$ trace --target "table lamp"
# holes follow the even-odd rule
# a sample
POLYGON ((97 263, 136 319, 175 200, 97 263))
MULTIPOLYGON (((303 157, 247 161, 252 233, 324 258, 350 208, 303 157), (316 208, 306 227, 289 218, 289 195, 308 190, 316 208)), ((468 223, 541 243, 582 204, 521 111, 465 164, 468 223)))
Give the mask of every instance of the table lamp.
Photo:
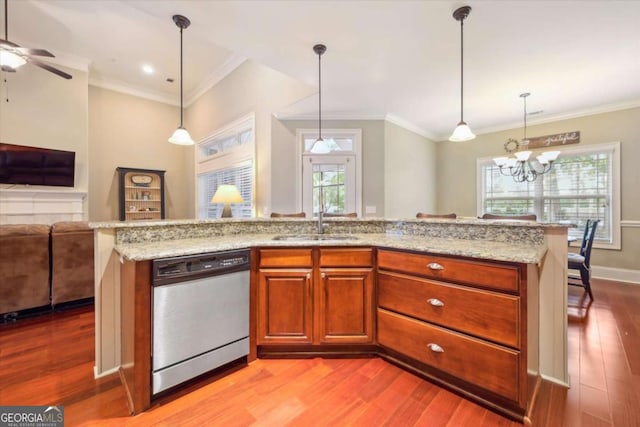
POLYGON ((211 203, 223 203, 224 205, 223 211, 221 217, 224 218, 228 218, 232 217, 232 214, 230 204, 233 203, 243 203, 244 201, 240 193, 235 185, 221 184, 223 185, 219 185, 214 195, 211 200, 211 203))

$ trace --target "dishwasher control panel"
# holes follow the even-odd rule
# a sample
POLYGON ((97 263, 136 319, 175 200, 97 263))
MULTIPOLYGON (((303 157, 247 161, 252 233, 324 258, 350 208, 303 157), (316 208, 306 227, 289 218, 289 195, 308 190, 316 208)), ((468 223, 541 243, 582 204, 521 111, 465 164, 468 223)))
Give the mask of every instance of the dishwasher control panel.
POLYGON ((177 257, 157 259, 153 260, 152 265, 152 282, 154 286, 170 284, 198 278, 219 275, 237 271, 248 270, 250 265, 249 256, 249 250, 232 250, 177 257))

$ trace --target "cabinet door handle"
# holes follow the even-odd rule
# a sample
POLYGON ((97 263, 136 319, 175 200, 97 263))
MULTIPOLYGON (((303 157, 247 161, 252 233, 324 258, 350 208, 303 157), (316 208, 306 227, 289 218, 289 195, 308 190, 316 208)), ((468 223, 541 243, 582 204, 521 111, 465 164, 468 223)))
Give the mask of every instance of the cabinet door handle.
POLYGON ((427 264, 427 267, 432 270, 444 270, 444 268, 441 264, 433 262, 434 263, 431 263, 427 264))
POLYGON ((438 353, 444 353, 444 349, 440 346, 438 344, 432 343, 430 343, 426 346, 432 351, 438 353))
POLYGON ((435 307, 444 307, 444 303, 440 300, 436 298, 431 298, 426 301, 429 303, 429 304, 435 307))
POLYGON ((321 273, 321 278, 322 280, 326 279, 327 275, 326 277, 326 273, 322 272, 324 273, 321 273))

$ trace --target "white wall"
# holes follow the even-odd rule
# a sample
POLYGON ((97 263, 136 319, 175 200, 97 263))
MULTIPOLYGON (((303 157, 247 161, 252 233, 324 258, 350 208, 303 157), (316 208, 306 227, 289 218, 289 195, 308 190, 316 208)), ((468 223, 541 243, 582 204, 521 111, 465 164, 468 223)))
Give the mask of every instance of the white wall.
MULTIPOLYGON (((40 186, 10 185, 0 184, 0 189, 8 189, 3 191, 4 197, 12 197, 10 193, 16 194, 22 190, 32 191, 37 190, 40 195, 52 194, 60 191, 69 193, 74 191, 84 193, 88 192, 89 168, 88 145, 87 93, 88 75, 85 71, 56 66, 74 76, 70 81, 27 63, 14 73, 1 72, 0 87, 0 142, 14 144, 71 151, 75 152, 75 188, 40 186)), ((81 214, 63 219, 87 219, 88 205, 86 197, 82 203, 81 214)), ((31 221, 23 215, 18 222, 49 222, 43 220, 31 221)))
POLYGON ((401 218, 414 217, 417 212, 438 213, 436 207, 436 144, 432 141, 390 122, 385 122, 384 166, 385 218, 401 218))

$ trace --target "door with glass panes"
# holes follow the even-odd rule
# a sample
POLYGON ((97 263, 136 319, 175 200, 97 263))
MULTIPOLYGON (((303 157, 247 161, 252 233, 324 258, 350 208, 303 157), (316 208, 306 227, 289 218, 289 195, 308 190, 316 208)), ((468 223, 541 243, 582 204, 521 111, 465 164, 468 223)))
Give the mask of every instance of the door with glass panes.
POLYGON ((309 217, 317 217, 321 207, 325 213, 343 214, 356 211, 356 199, 354 190, 356 181, 355 156, 351 155, 330 156, 324 155, 319 156, 305 155, 303 159, 303 184, 305 191, 303 191, 303 209, 309 217))

